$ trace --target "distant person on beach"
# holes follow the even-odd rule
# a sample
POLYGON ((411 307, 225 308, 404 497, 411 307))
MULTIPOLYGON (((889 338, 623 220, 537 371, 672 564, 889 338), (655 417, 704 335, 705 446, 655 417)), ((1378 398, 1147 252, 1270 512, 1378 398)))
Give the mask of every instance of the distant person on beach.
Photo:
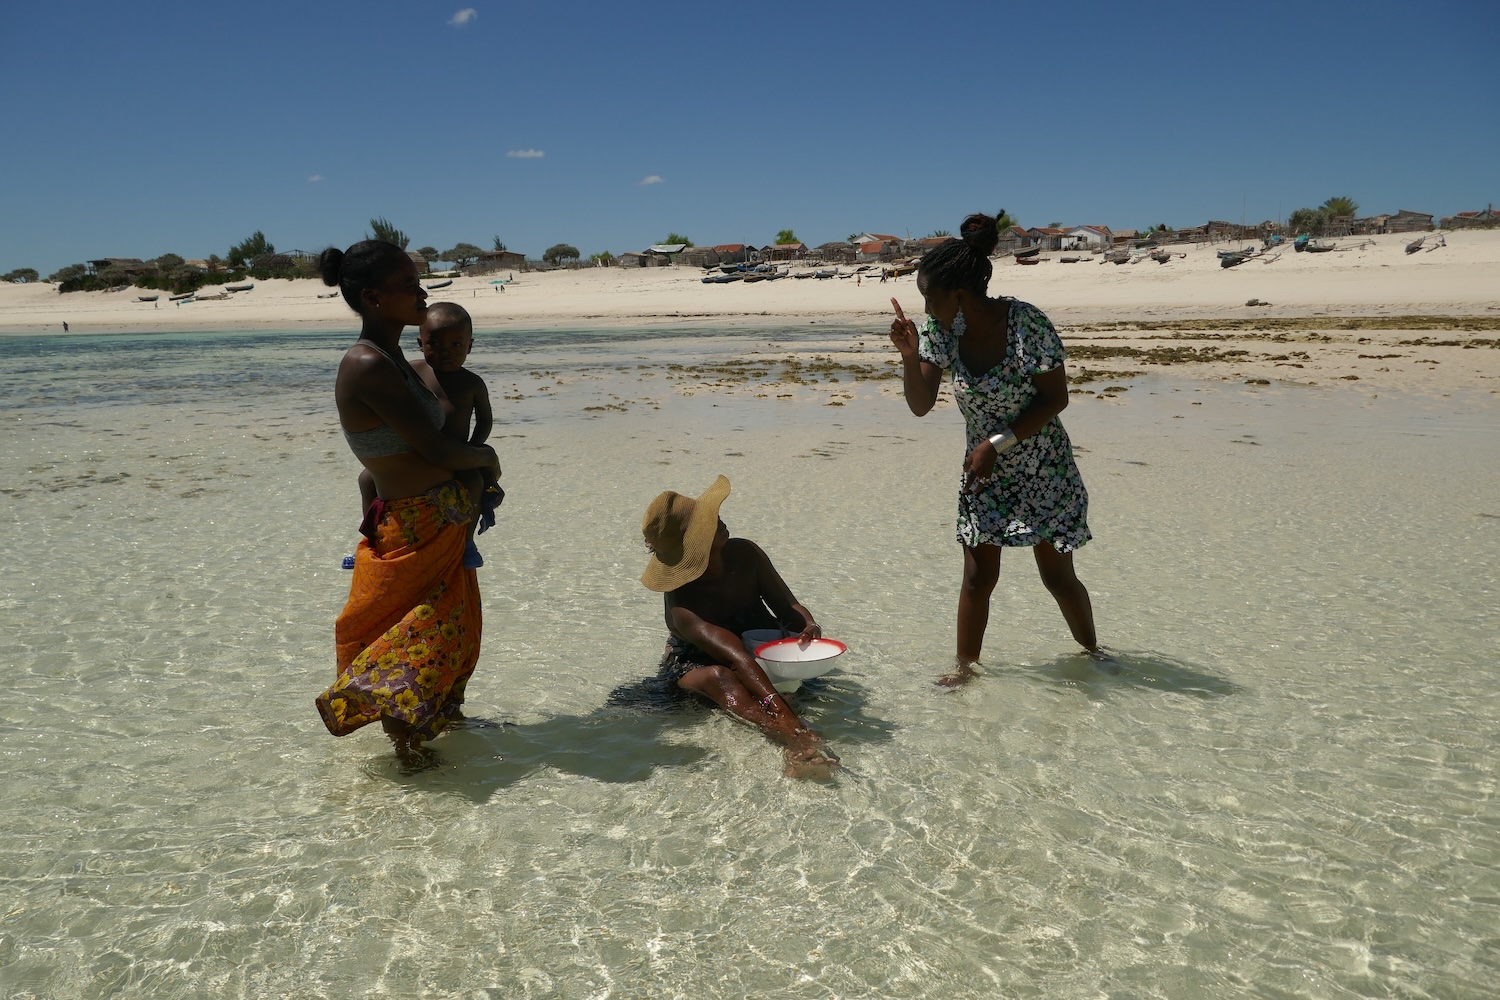
POLYGON ((1074 572, 1072 552, 1092 538, 1086 520, 1088 499, 1067 435, 1057 416, 1069 403, 1063 345, 1048 317, 1036 307, 1009 297, 990 298, 986 290, 993 270, 989 258, 999 239, 995 218, 977 213, 963 220, 960 239, 950 238, 921 257, 917 281, 928 317, 920 332, 895 299, 890 336, 902 359, 904 395, 912 412, 921 417, 933 408, 945 370, 952 373, 953 394, 966 420, 966 447, 960 482, 957 535, 965 561, 959 598, 955 668, 938 680, 947 687, 962 684, 975 675, 989 616, 991 594, 997 582, 1003 547, 1031 547, 1044 585, 1054 597, 1075 640, 1107 671, 1119 667, 1099 650, 1089 594, 1074 572))
POLYGON ((424 323, 427 299, 413 262, 401 248, 379 240, 365 240, 342 252, 330 247, 319 258, 324 282, 339 287, 346 302, 363 319, 359 340, 342 356, 334 394, 344 438, 372 477, 377 493, 363 520, 349 597, 335 627, 337 676, 333 684, 315 699, 320 715, 332 735, 342 736, 379 721, 404 760, 422 743, 463 718, 460 707, 480 650, 481 612, 476 572, 462 566, 467 528, 475 513, 470 492, 454 475, 465 470, 482 470, 498 481, 501 467, 489 445, 471 445, 444 434, 445 413, 441 402, 406 361, 399 342, 403 328, 424 323))
POLYGON ((665 622, 670 633, 658 675, 681 690, 706 699, 755 726, 785 747, 788 776, 818 776, 838 766, 837 758, 822 746, 823 742, 779 694, 742 641, 741 634, 750 629, 781 628, 805 640, 822 638, 822 630, 806 607, 796 599, 759 545, 745 538, 731 538, 718 510, 730 491, 730 481, 722 475, 697 499, 667 490, 653 499, 642 521, 642 534, 651 555, 641 581, 648 589, 664 594, 665 622))
MULTIPOLYGON (((486 443, 493 426, 493 417, 486 385, 482 377, 463 366, 473 346, 472 321, 466 309, 452 302, 439 302, 428 305, 417 339, 424 360, 412 363, 412 368, 442 403, 445 419, 442 433, 475 446, 486 443)), ((476 528, 480 533, 495 523, 494 512, 504 497, 503 489, 486 475, 487 470, 461 470, 457 476, 469 491, 477 516, 470 522, 464 556, 464 567, 477 568, 483 566, 483 559, 474 543, 476 528)), ((374 478, 368 469, 361 469, 359 480, 363 512, 367 511, 376 498, 374 478)))
POLYGON ((65 320, 62 325, 64 332, 69 332, 69 325, 65 320))

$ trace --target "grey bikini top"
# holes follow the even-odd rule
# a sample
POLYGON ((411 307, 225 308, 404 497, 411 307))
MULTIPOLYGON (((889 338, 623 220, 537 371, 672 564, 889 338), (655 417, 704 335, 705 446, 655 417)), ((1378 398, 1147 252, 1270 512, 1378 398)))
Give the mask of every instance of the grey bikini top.
MULTIPOLYGON (((383 423, 373 428, 352 432, 341 427, 345 439, 355 456, 361 458, 377 458, 400 454, 413 450, 409 444, 387 424, 383 423)), ((397 364, 398 368, 433 427, 441 428, 445 420, 441 402, 409 367, 397 364)), ((387 353, 370 343, 370 347, 395 364, 387 353)))

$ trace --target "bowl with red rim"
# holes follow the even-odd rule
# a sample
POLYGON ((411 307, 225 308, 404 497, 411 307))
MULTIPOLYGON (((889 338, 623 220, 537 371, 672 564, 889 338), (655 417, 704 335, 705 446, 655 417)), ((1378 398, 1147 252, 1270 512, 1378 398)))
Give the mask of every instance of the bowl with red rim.
POLYGON ((753 654, 761 667, 778 691, 786 693, 796 690, 804 680, 820 676, 835 668, 839 659, 847 650, 845 644, 836 640, 821 638, 806 641, 795 636, 765 642, 755 647, 753 654))

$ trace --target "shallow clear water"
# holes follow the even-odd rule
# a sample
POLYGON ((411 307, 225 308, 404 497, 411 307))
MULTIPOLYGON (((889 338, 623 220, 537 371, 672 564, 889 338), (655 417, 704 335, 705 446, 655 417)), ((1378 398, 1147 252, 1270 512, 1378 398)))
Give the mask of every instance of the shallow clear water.
POLYGON ((507 497, 498 528, 482 536, 485 649, 465 707, 508 725, 444 735, 436 769, 404 773, 374 727, 335 741, 319 723, 311 698, 332 679, 332 623, 349 586, 337 563, 356 537, 355 464, 336 432, 330 376, 348 335, 260 334, 0 340, 0 488, 7 499, 0 616, 10 697, 0 703, 5 792, 0 860, 0 995, 23 997, 707 997, 1254 997, 1487 996, 1500 972, 1500 810, 1497 800, 1496 564, 1500 562, 1500 444, 1493 396, 1427 398, 1141 379, 1114 402, 1079 396, 1065 415, 1091 495, 1094 541, 1077 556, 1104 638, 1127 667, 1113 678, 1079 660, 1024 551, 1007 553, 986 646, 986 676, 956 694, 932 687, 950 657, 959 560, 951 529, 961 429, 953 406, 913 419, 887 381, 841 382, 841 397, 805 386, 738 384, 684 394, 670 362, 824 351, 838 334, 802 335, 485 335, 471 362, 495 391, 507 497), (735 483, 722 514, 733 532, 758 539, 831 635, 850 643, 840 671, 798 698, 850 769, 830 784, 787 781, 772 744, 717 713, 604 707, 610 691, 652 672, 663 640, 660 599, 640 587, 639 515, 659 489, 699 492, 721 471, 735 483))

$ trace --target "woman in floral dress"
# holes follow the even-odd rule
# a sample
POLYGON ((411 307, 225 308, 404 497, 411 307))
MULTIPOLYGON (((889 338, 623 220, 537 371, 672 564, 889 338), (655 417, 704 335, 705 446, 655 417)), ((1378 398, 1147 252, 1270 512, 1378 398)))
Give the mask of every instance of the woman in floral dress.
POLYGON ((1105 669, 1118 669, 1099 649, 1088 591, 1074 573, 1072 552, 1092 538, 1087 523, 1087 494, 1058 414, 1068 405, 1063 346, 1049 318, 1034 306, 1008 297, 990 297, 986 291, 992 271, 989 256, 999 240, 995 218, 977 213, 964 220, 960 239, 949 239, 923 256, 918 271, 918 289, 923 295, 928 320, 920 331, 896 303, 890 336, 902 357, 904 395, 912 412, 920 417, 932 410, 945 371, 951 371, 954 396, 966 420, 966 455, 961 475, 957 535, 965 559, 959 603, 955 670, 938 681, 951 687, 970 680, 980 656, 1003 547, 1031 546, 1043 583, 1056 600, 1073 637, 1105 669))

